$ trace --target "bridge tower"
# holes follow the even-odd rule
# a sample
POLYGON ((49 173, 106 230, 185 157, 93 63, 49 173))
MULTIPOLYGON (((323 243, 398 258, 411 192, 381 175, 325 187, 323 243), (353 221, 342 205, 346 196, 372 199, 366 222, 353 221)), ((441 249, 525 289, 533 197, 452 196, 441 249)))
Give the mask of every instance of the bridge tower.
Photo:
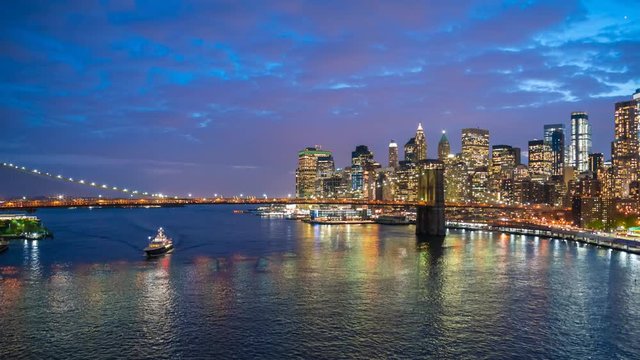
POLYGON ((427 237, 431 236, 440 237, 445 236, 445 208, 444 185, 444 166, 443 162, 429 159, 420 161, 418 165, 418 200, 420 203, 417 207, 416 230, 416 235, 420 237, 427 237))

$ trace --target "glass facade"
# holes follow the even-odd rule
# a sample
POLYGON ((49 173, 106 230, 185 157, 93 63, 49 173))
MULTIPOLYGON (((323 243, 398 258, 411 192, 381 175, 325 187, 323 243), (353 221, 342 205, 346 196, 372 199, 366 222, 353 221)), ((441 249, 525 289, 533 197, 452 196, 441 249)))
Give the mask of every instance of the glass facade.
POLYGON ((571 115, 571 140, 569 161, 570 165, 576 168, 580 172, 587 171, 589 166, 589 160, 588 156, 591 151, 592 144, 591 137, 591 128, 588 117, 588 114, 584 112, 573 112, 571 115))

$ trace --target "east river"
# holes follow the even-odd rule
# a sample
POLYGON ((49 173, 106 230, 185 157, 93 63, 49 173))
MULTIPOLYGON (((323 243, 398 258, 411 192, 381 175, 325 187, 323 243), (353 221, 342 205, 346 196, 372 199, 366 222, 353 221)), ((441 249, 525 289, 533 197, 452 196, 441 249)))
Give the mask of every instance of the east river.
POLYGON ((31 242, 13 240, 8 251, 0 255, 0 359, 43 358, 73 359, 242 358, 486 358, 579 359, 640 358, 640 256, 558 240, 483 232, 450 231, 442 247, 417 244, 413 226, 348 225, 311 225, 301 222, 233 214, 231 206, 196 206, 181 208, 128 209, 40 209, 36 214, 55 235, 54 239, 31 242), (145 260, 142 250, 160 225, 175 239, 175 253, 156 260, 145 260))

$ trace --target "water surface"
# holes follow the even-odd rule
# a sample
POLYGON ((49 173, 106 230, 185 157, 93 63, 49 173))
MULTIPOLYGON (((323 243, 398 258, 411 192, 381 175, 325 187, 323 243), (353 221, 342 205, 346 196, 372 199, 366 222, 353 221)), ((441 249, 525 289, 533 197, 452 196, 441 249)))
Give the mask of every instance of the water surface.
POLYGON ((0 259, 0 359, 41 358, 261 358, 388 358, 640 358, 640 256, 563 241, 485 232, 449 232, 442 247, 417 243, 412 226, 350 225, 322 226, 281 219, 264 219, 251 215, 232 214, 233 206, 198 206, 181 208, 135 209, 62 209, 40 210, 36 213, 55 234, 55 239, 34 242, 14 241, 0 259), (142 250, 158 226, 164 226, 177 245, 174 253, 157 260, 145 260, 142 250))

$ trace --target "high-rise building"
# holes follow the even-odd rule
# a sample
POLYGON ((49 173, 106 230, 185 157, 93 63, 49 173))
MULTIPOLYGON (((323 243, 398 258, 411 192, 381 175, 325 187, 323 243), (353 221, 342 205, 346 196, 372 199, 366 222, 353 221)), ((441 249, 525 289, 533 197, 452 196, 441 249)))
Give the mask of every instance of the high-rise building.
POLYGON ((418 181, 416 164, 411 161, 401 161, 398 169, 396 172, 396 184, 394 196, 395 200, 402 201, 413 201, 417 199, 417 191, 418 181))
POLYGON ((391 140, 388 147, 389 155, 389 161, 388 166, 391 168, 397 169, 399 164, 398 151, 398 146, 395 140, 391 140))
POLYGON ((296 172, 296 196, 300 198, 305 198, 317 195, 318 189, 322 187, 321 183, 321 179, 333 175, 334 163, 331 151, 321 150, 319 146, 314 147, 308 147, 298 152, 298 166, 296 172))
POLYGON ((444 131, 443 129, 441 138, 438 144, 438 159, 441 161, 445 161, 450 153, 450 144, 446 135, 445 129, 444 131))
POLYGON ((542 140, 533 140, 528 142, 529 160, 529 171, 532 181, 543 182, 547 180, 551 176, 552 170, 552 153, 550 147, 542 140))
POLYGON ((571 166, 575 167, 578 172, 588 171, 588 155, 591 151, 592 142, 591 139, 591 127, 589 121, 587 112, 573 112, 571 115, 571 140, 568 157, 568 161, 571 166))
POLYGON ((367 176, 366 176, 370 166, 373 162, 373 154, 366 145, 358 145, 352 153, 352 164, 351 168, 352 188, 355 192, 363 192, 365 185, 367 182, 367 176))
POLYGON ((417 129, 415 138, 416 160, 418 161, 427 159, 427 144, 426 139, 421 123, 419 123, 417 129))
POLYGON ((492 148, 491 163, 489 170, 490 191, 495 201, 503 201, 509 197, 509 188, 512 182, 508 181, 513 178, 513 171, 517 165, 516 162, 514 148, 508 145, 494 145, 492 148))
POLYGON ((561 176, 564 168, 565 142, 565 129, 564 124, 549 124, 544 126, 544 142, 550 147, 552 159, 552 175, 561 176))
POLYGON ((472 171, 476 168, 481 167, 488 167, 489 163, 489 131, 484 129, 474 128, 462 129, 462 159, 465 163, 470 171, 472 171))
POLYGON ((604 161, 604 154, 602 153, 593 153, 589 154, 589 168, 588 170, 593 173, 593 175, 597 180, 598 176, 598 172, 602 170, 603 169, 604 161))
POLYGON ((639 141, 640 111, 640 89, 637 89, 633 96, 632 100, 628 101, 619 102, 615 104, 615 112, 614 123, 615 127, 614 140, 612 143, 612 161, 614 177, 614 196, 620 198, 625 198, 629 196, 629 186, 631 182, 639 179, 640 163, 640 146, 639 141))
POLYGON ((521 148, 519 147, 513 147, 513 148, 515 159, 516 166, 522 164, 521 157, 521 148))
POLYGON ((404 146, 404 161, 412 162, 413 163, 417 163, 417 157, 416 142, 415 137, 413 137, 409 139, 409 140, 404 146))
POLYGON ((459 155, 450 154, 445 161, 445 199, 449 202, 466 202, 470 200, 467 195, 470 191, 469 175, 465 164, 461 160, 459 155))

